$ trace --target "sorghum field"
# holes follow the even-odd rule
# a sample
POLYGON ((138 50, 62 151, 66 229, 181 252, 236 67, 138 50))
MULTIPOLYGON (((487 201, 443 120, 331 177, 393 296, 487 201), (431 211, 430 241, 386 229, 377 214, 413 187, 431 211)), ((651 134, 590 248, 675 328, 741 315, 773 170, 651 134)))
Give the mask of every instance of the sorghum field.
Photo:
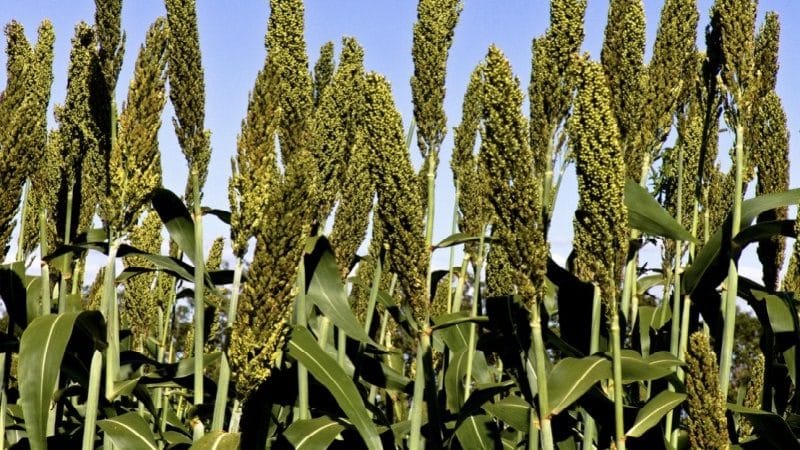
POLYGON ((490 46, 470 77, 459 121, 447 122, 443 106, 448 55, 463 5, 460 0, 418 0, 412 55, 413 122, 404 125, 387 79, 363 66, 365 51, 352 36, 309 54, 303 34, 304 6, 302 0, 269 0, 265 62, 254 82, 230 167, 210 167, 210 132, 205 125, 205 92, 195 0, 166 0, 166 17, 154 21, 139 52, 124 46, 120 0, 96 0, 95 23, 75 26, 65 99, 51 99, 55 29, 44 20, 30 43, 20 22, 6 25, 7 84, 0 98, 0 244, 0 296, 6 308, 0 335, 0 428, 4 447, 19 449, 321 449, 325 448, 602 449, 800 449, 800 356, 800 246, 795 243, 786 269, 782 262, 800 227, 787 213, 800 199, 800 190, 788 189, 789 132, 776 86, 780 24, 773 12, 756 24, 756 0, 716 0, 708 16, 700 13, 695 0, 664 0, 654 45, 646 61, 644 0, 611 0, 600 60, 581 54, 587 0, 551 0, 548 31, 533 40, 530 81, 516 78, 501 48, 490 46), (167 101, 174 109, 173 127, 190 173, 182 193, 163 189, 158 134, 167 101), (555 262, 549 249, 553 217, 572 217, 574 241, 566 265, 555 262), (206 205, 202 198, 209 170, 229 173, 229 205, 206 205), (451 210, 434 210, 438 173, 452 169, 456 195, 451 210), (575 170, 579 202, 575 212, 555 207, 565 172, 575 170), (738 260, 747 246, 755 247, 764 276, 756 281, 739 275, 738 260), (123 58, 136 58, 134 75, 123 104, 115 103, 123 58), (204 253, 204 223, 222 223, 228 232, 204 253), (434 242, 434 214, 452 217, 452 236, 434 242), (450 267, 431 267, 433 252, 450 253, 450 267), (104 258, 99 274, 87 269, 87 257, 104 258), (662 255, 656 263, 641 256, 644 249, 662 255), (47 124, 50 101, 55 102, 53 127, 47 124), (418 150, 424 163, 418 169, 410 161, 418 150), (445 136, 453 129, 453 148, 444 148, 445 136), (235 258, 226 269, 223 252, 235 258))

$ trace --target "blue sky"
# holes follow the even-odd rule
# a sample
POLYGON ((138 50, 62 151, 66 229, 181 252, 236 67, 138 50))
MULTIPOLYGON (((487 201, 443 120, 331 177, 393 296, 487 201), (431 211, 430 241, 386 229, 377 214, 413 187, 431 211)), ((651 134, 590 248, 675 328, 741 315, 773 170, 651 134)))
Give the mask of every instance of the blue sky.
MULTIPOLYGON (((269 10, 267 1, 235 0, 226 1, 198 0, 200 36, 207 94, 206 127, 211 130, 213 151, 209 179, 205 192, 205 204, 227 210, 227 182, 230 172, 230 159, 235 152, 236 137, 245 113, 247 97, 266 54, 263 44, 269 10)), ((306 5, 306 36, 311 64, 316 60, 320 46, 330 39, 339 45, 342 36, 355 36, 365 49, 365 64, 367 68, 384 74, 392 83, 396 101, 407 125, 412 111, 409 82, 413 69, 411 61, 411 30, 416 17, 416 2, 411 0, 307 0, 306 5)), ((543 33, 548 24, 549 0, 466 0, 456 32, 448 66, 446 108, 449 130, 459 123, 462 98, 471 70, 484 56, 489 45, 495 43, 506 52, 526 92, 530 71, 530 46, 532 38, 543 33)), ((70 41, 74 26, 80 19, 93 23, 94 5, 93 0, 5 0, 0 11, 0 24, 15 19, 25 26, 29 38, 34 39, 36 27, 42 19, 48 18, 54 23, 57 37, 53 102, 63 102, 70 41)), ((800 79, 799 36, 790 31, 800 29, 800 3, 795 0, 760 0, 759 22, 767 9, 779 12, 782 28, 778 90, 787 111, 794 150, 800 128, 800 95, 794 83, 800 79)), ((126 57, 117 92, 120 104, 124 100, 135 57, 148 26, 157 16, 166 14, 161 0, 126 0, 124 6, 122 23, 127 35, 126 57)), ((164 169, 164 186, 181 193, 185 182, 186 165, 175 138, 171 123, 172 110, 165 111, 160 139, 164 169)), ((449 235, 453 190, 448 163, 453 138, 450 130, 444 145, 437 186, 436 240, 449 235)), ((554 253, 562 257, 569 252, 572 214, 576 201, 574 181, 568 179, 560 196, 551 238, 554 253)), ((608 5, 608 0, 588 0, 584 50, 599 58, 608 5)), ((662 0, 646 0, 648 47, 653 44, 662 0)), ((706 23, 712 0, 699 0, 701 32, 706 23)), ((214 222, 206 226, 209 237, 228 233, 214 222)), ((438 267, 447 264, 446 255, 442 254, 434 261, 438 267)), ((793 186, 798 185, 800 171, 793 166, 793 186)), ((419 152, 414 148, 411 153, 415 164, 419 164, 419 152)), ((3 53, 0 63, 6 64, 3 53)), ((3 71, 0 82, 5 84, 3 71)))

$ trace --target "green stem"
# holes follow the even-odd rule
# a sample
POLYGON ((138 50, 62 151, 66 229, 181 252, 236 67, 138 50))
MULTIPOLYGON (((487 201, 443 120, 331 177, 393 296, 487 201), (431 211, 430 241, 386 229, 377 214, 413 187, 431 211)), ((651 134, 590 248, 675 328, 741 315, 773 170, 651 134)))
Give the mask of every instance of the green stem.
POLYGON ((338 327, 337 332, 337 362, 340 367, 344 368, 346 361, 346 340, 347 336, 344 330, 338 327))
POLYGON ((616 445, 617 450, 625 450, 625 436, 623 408, 624 404, 622 380, 621 353, 621 344, 619 318, 616 308, 612 308, 610 329, 612 344, 613 372, 614 405, 616 445))
POLYGON ((107 335, 108 347, 106 351, 106 372, 105 389, 106 397, 110 400, 114 390, 114 383, 116 382, 119 369, 119 356, 120 352, 119 337, 119 324, 118 307, 116 299, 115 280, 116 258, 120 243, 111 233, 109 233, 110 243, 108 259, 105 272, 103 293, 101 303, 101 309, 105 315, 107 323, 107 335))
MULTIPOLYGON (((736 315, 736 305, 738 285, 738 273, 735 260, 730 259, 725 295, 725 312, 720 367, 720 388, 723 400, 727 398, 733 355, 733 345, 736 315)), ((736 132, 735 140, 735 177, 733 214, 731 226, 731 239, 739 233, 742 213, 742 191, 744 154, 744 128, 740 119, 735 128, 736 132)))
MULTIPOLYGON (((597 285, 593 285, 592 320, 590 342, 590 354, 596 354, 599 350, 600 329, 602 324, 600 291, 597 285)), ((594 418, 587 412, 583 412, 584 419, 583 442, 582 449, 591 449, 593 445, 595 430, 595 423, 594 418)))
MULTIPOLYGON (((451 246, 450 249, 449 255, 448 278, 449 282, 447 286, 448 292, 446 309, 447 313, 452 313, 453 285, 452 281, 454 273, 455 251, 455 246, 451 246)), ((459 211, 458 207, 460 195, 460 189, 458 180, 455 181, 455 200, 453 204, 453 214, 451 228, 451 233, 454 234, 458 232, 458 225, 459 211)))
POLYGON ((23 188, 21 212, 20 217, 20 225, 17 246, 17 254, 16 261, 24 261, 25 257, 24 252, 25 243, 24 241, 25 235, 25 218, 29 203, 28 199, 31 187, 30 188, 31 183, 30 180, 26 180, 23 188))
MULTIPOLYGON (((67 284, 72 277, 72 257, 69 253, 65 258, 61 270, 61 275, 59 287, 59 294, 58 313, 64 313, 67 309, 67 284)), ((74 201, 74 186, 70 186, 67 192, 67 199, 66 210, 67 212, 66 225, 64 233, 64 244, 69 244, 71 240, 71 213, 74 201)))
MULTIPOLYGON (((535 364, 535 376, 537 384, 537 392, 542 438, 542 446, 543 450, 552 450, 555 448, 553 439, 550 415, 548 392, 546 360, 546 351, 543 343, 542 332, 541 319, 538 300, 533 303, 531 314, 531 326, 535 364)), ((530 370, 530 365, 528 365, 528 370, 530 370)))
POLYGON ((47 239, 47 232, 46 211, 44 208, 40 210, 39 216, 40 238, 40 251, 42 260, 41 267, 41 314, 44 315, 50 314, 52 300, 51 295, 49 264, 42 259, 49 254, 49 249, 47 239))
POLYGON ((225 405, 227 402, 227 396, 228 386, 230 382, 230 369, 227 358, 225 353, 223 352, 221 356, 220 365, 220 369, 218 381, 218 387, 215 400, 215 406, 212 421, 211 431, 222 431, 225 413, 225 405))
MULTIPOLYGON (((221 431, 223 426, 228 395, 230 375, 230 368, 225 355, 225 349, 223 349, 223 362, 221 362, 219 370, 217 394, 215 401, 211 431, 221 431)), ((232 290, 227 313, 227 328, 230 329, 233 325, 235 321, 238 304, 238 298, 242 275, 243 267, 242 258, 238 256, 234 271, 232 290)))
POLYGON ((193 168, 191 173, 193 194, 194 226, 195 247, 194 264, 194 348, 194 393, 193 397, 194 405, 201 405, 204 401, 203 383, 204 375, 203 369, 205 308, 204 294, 205 286, 205 274, 203 244, 203 233, 202 214, 200 202, 200 194, 197 169, 193 168))
MULTIPOLYGON (((472 299, 470 317, 474 318, 477 317, 478 309, 481 301, 480 288, 480 282, 482 270, 484 238, 487 226, 483 226, 479 242, 478 253, 475 263, 475 292, 472 299)), ((470 323, 468 347, 467 361, 464 391, 464 398, 467 399, 470 394, 472 383, 472 372, 474 359, 474 355, 476 350, 476 341, 477 327, 475 323, 470 323)))
POLYGON ((421 432, 422 419, 424 406, 424 394, 426 379, 425 381, 424 354, 430 350, 430 338, 427 334, 423 332, 420 337, 417 351, 416 362, 416 372, 413 396, 411 416, 411 428, 409 446, 409 450, 418 450, 425 447, 422 437, 421 432))
POLYGON ((459 277, 457 283, 455 292, 452 303, 451 312, 459 312, 461 308, 462 300, 463 302, 463 293, 466 282, 469 259, 467 256, 464 256, 461 267, 459 277))
MULTIPOLYGON (((310 419, 308 389, 308 375, 307 368, 302 364, 298 362, 298 415, 297 420, 303 420, 310 419)), ((299 289, 296 306, 297 307, 296 316, 297 325, 303 327, 307 326, 306 306, 305 285, 305 267, 301 261, 297 282, 299 289)))
POLYGON ((94 449, 94 445, 96 430, 96 423, 98 414, 99 396, 100 386, 102 374, 102 354, 96 350, 91 361, 85 418, 82 446, 82 450, 90 450, 94 449))

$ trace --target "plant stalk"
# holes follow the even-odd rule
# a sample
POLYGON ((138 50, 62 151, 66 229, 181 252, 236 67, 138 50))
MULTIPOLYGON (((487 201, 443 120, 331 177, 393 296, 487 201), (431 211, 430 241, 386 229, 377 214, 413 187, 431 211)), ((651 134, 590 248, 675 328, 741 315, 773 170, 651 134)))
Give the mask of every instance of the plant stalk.
POLYGON ((194 264, 194 369, 194 392, 193 399, 194 405, 201 405, 204 401, 203 381, 204 377, 203 365, 204 345, 205 303, 204 299, 205 281, 205 274, 203 244, 202 212, 200 202, 200 193, 197 169, 193 168, 191 173, 193 194, 194 228, 195 247, 194 264))
MULTIPOLYGON (((308 388, 308 372, 306 367, 302 364, 298 362, 298 413, 297 420, 303 420, 310 419, 308 388)), ((307 326, 306 306, 305 285, 305 266, 301 261, 298 273, 298 278, 297 282, 299 290, 297 298, 296 309, 296 317, 297 325, 303 327, 307 326)))
POLYGON ((102 355, 100 351, 95 350, 91 361, 89 382, 82 444, 82 450, 90 450, 94 449, 94 445, 99 401, 99 396, 102 373, 102 355))
MULTIPOLYGON (((726 284, 724 324, 720 365, 720 388, 723 400, 727 398, 733 355, 733 345, 736 315, 736 305, 738 286, 738 272, 736 263, 732 258, 729 262, 728 276, 726 284)), ((736 134, 735 149, 735 187, 733 211, 731 227, 731 240, 739 233, 740 229, 742 210, 742 188, 744 153, 744 129, 740 118, 735 127, 736 134)))
MULTIPOLYGON (((228 397, 230 374, 230 370, 225 353, 227 349, 223 346, 223 360, 220 365, 218 379, 219 379, 215 401, 211 431, 222 431, 228 397), (221 381, 228 380, 224 383, 221 381)), ((227 322, 226 327, 230 330, 235 321, 238 304, 238 299, 242 276, 243 266, 242 258, 238 256, 234 270, 232 290, 227 313, 227 322)))

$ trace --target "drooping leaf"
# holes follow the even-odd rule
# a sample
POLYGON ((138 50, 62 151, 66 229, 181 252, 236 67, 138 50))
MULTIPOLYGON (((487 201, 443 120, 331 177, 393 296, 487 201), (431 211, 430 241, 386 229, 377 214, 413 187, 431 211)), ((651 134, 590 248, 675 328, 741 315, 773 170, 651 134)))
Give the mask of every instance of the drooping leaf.
POLYGON ((337 262, 331 250, 330 245, 325 237, 319 237, 312 253, 305 255, 306 274, 310 277, 307 295, 308 299, 321 310, 326 317, 349 336, 357 341, 378 346, 367 334, 361 324, 353 313, 349 303, 345 286, 340 276, 337 262))
POLYGON ((568 407, 585 393, 598 381, 611 378, 611 361, 601 356, 590 356, 582 358, 565 358, 557 363, 548 376, 548 384, 550 407, 549 414, 556 415, 568 407))
POLYGON ((636 381, 647 381, 661 378, 672 373, 672 368, 668 366, 664 366, 657 364, 651 364, 641 356, 638 352, 631 350, 623 349, 620 353, 620 358, 622 366, 622 375, 623 383, 628 383, 636 381))
POLYGON ((771 444, 774 448, 778 448, 784 450, 795 450, 800 449, 800 444, 783 418, 773 413, 729 403, 727 406, 728 410, 741 415, 747 418, 753 426, 757 435, 771 444))
POLYGON ((189 450, 238 450, 240 447, 240 433, 230 433, 218 431, 214 431, 205 435, 192 445, 189 450))
POLYGON ((286 429, 284 435, 290 443, 294 446, 295 450, 320 450, 327 449, 333 441, 345 427, 340 423, 326 416, 315 418, 315 419, 299 420, 295 422, 286 429))
MULTIPOLYGON (((730 214, 726 221, 714 233, 695 256, 694 260, 684 273, 683 284, 683 292, 691 294, 701 285, 715 286, 726 276, 727 267, 724 262, 730 255, 730 247, 732 218, 730 214), (724 244, 723 237, 729 241, 724 244)), ((744 231, 753 221, 762 212, 800 203, 800 188, 787 191, 764 195, 743 201, 741 207, 741 219, 739 229, 744 231)))
POLYGON ((454 233, 444 239, 438 243, 434 245, 434 249, 451 247, 457 245, 468 243, 480 242, 482 238, 484 243, 491 243, 492 238, 488 236, 480 237, 482 236, 475 236, 464 233, 454 233))
POLYGON ((776 295, 769 294, 761 291, 751 290, 753 296, 757 299, 765 302, 770 324, 772 331, 776 333, 785 332, 794 332, 795 328, 791 310, 782 298, 776 295))
POLYGON ((37 318, 24 331, 21 338, 18 365, 18 372, 25 375, 19 377, 20 402, 25 416, 26 429, 32 450, 46 449, 46 429, 49 411, 64 354, 76 321, 81 314, 94 316, 97 312, 73 312, 56 315, 48 315, 37 318))
POLYGON ((472 414, 462 422, 455 432, 456 436, 461 444, 462 448, 481 450, 495 449, 499 443, 494 440, 493 423, 490 417, 484 413, 472 414))
POLYGON ((628 211, 628 218, 630 227, 637 229, 647 234, 677 240, 697 242, 695 238, 656 201, 645 188, 630 179, 626 180, 624 201, 628 211))
POLYGON ((111 440, 117 448, 126 449, 158 450, 153 433, 145 420, 137 412, 130 412, 112 418, 98 421, 97 425, 102 429, 111 440))
POLYGON ((626 432, 626 436, 635 437, 639 437, 655 425, 670 411, 676 407, 686 399, 686 394, 672 392, 664 390, 657 395, 652 399, 641 409, 637 415, 634 425, 626 432))
POLYGON ((330 391, 342 409, 358 431, 370 449, 382 449, 378 431, 365 406, 364 401, 355 385, 336 362, 321 349, 311 334, 305 327, 294 327, 287 347, 289 355, 304 365, 312 376, 330 391))
MULTIPOLYGON (((24 330, 27 325, 27 291, 25 285, 25 267, 24 262, 17 262, 4 266, 0 266, 0 296, 6 308, 11 326, 16 325, 24 330)), ((14 331, 10 327, 9 332, 14 331)))
POLYGON ((194 222, 190 213, 183 201, 174 193, 166 189, 158 188, 152 194, 151 201, 154 209, 158 214, 168 231, 170 236, 178 245, 191 262, 195 263, 195 249, 194 222))
POLYGON ((511 395, 495 403, 490 403, 482 406, 488 413, 510 426, 523 433, 528 433, 529 427, 529 418, 531 406, 523 399, 517 396, 511 395))

